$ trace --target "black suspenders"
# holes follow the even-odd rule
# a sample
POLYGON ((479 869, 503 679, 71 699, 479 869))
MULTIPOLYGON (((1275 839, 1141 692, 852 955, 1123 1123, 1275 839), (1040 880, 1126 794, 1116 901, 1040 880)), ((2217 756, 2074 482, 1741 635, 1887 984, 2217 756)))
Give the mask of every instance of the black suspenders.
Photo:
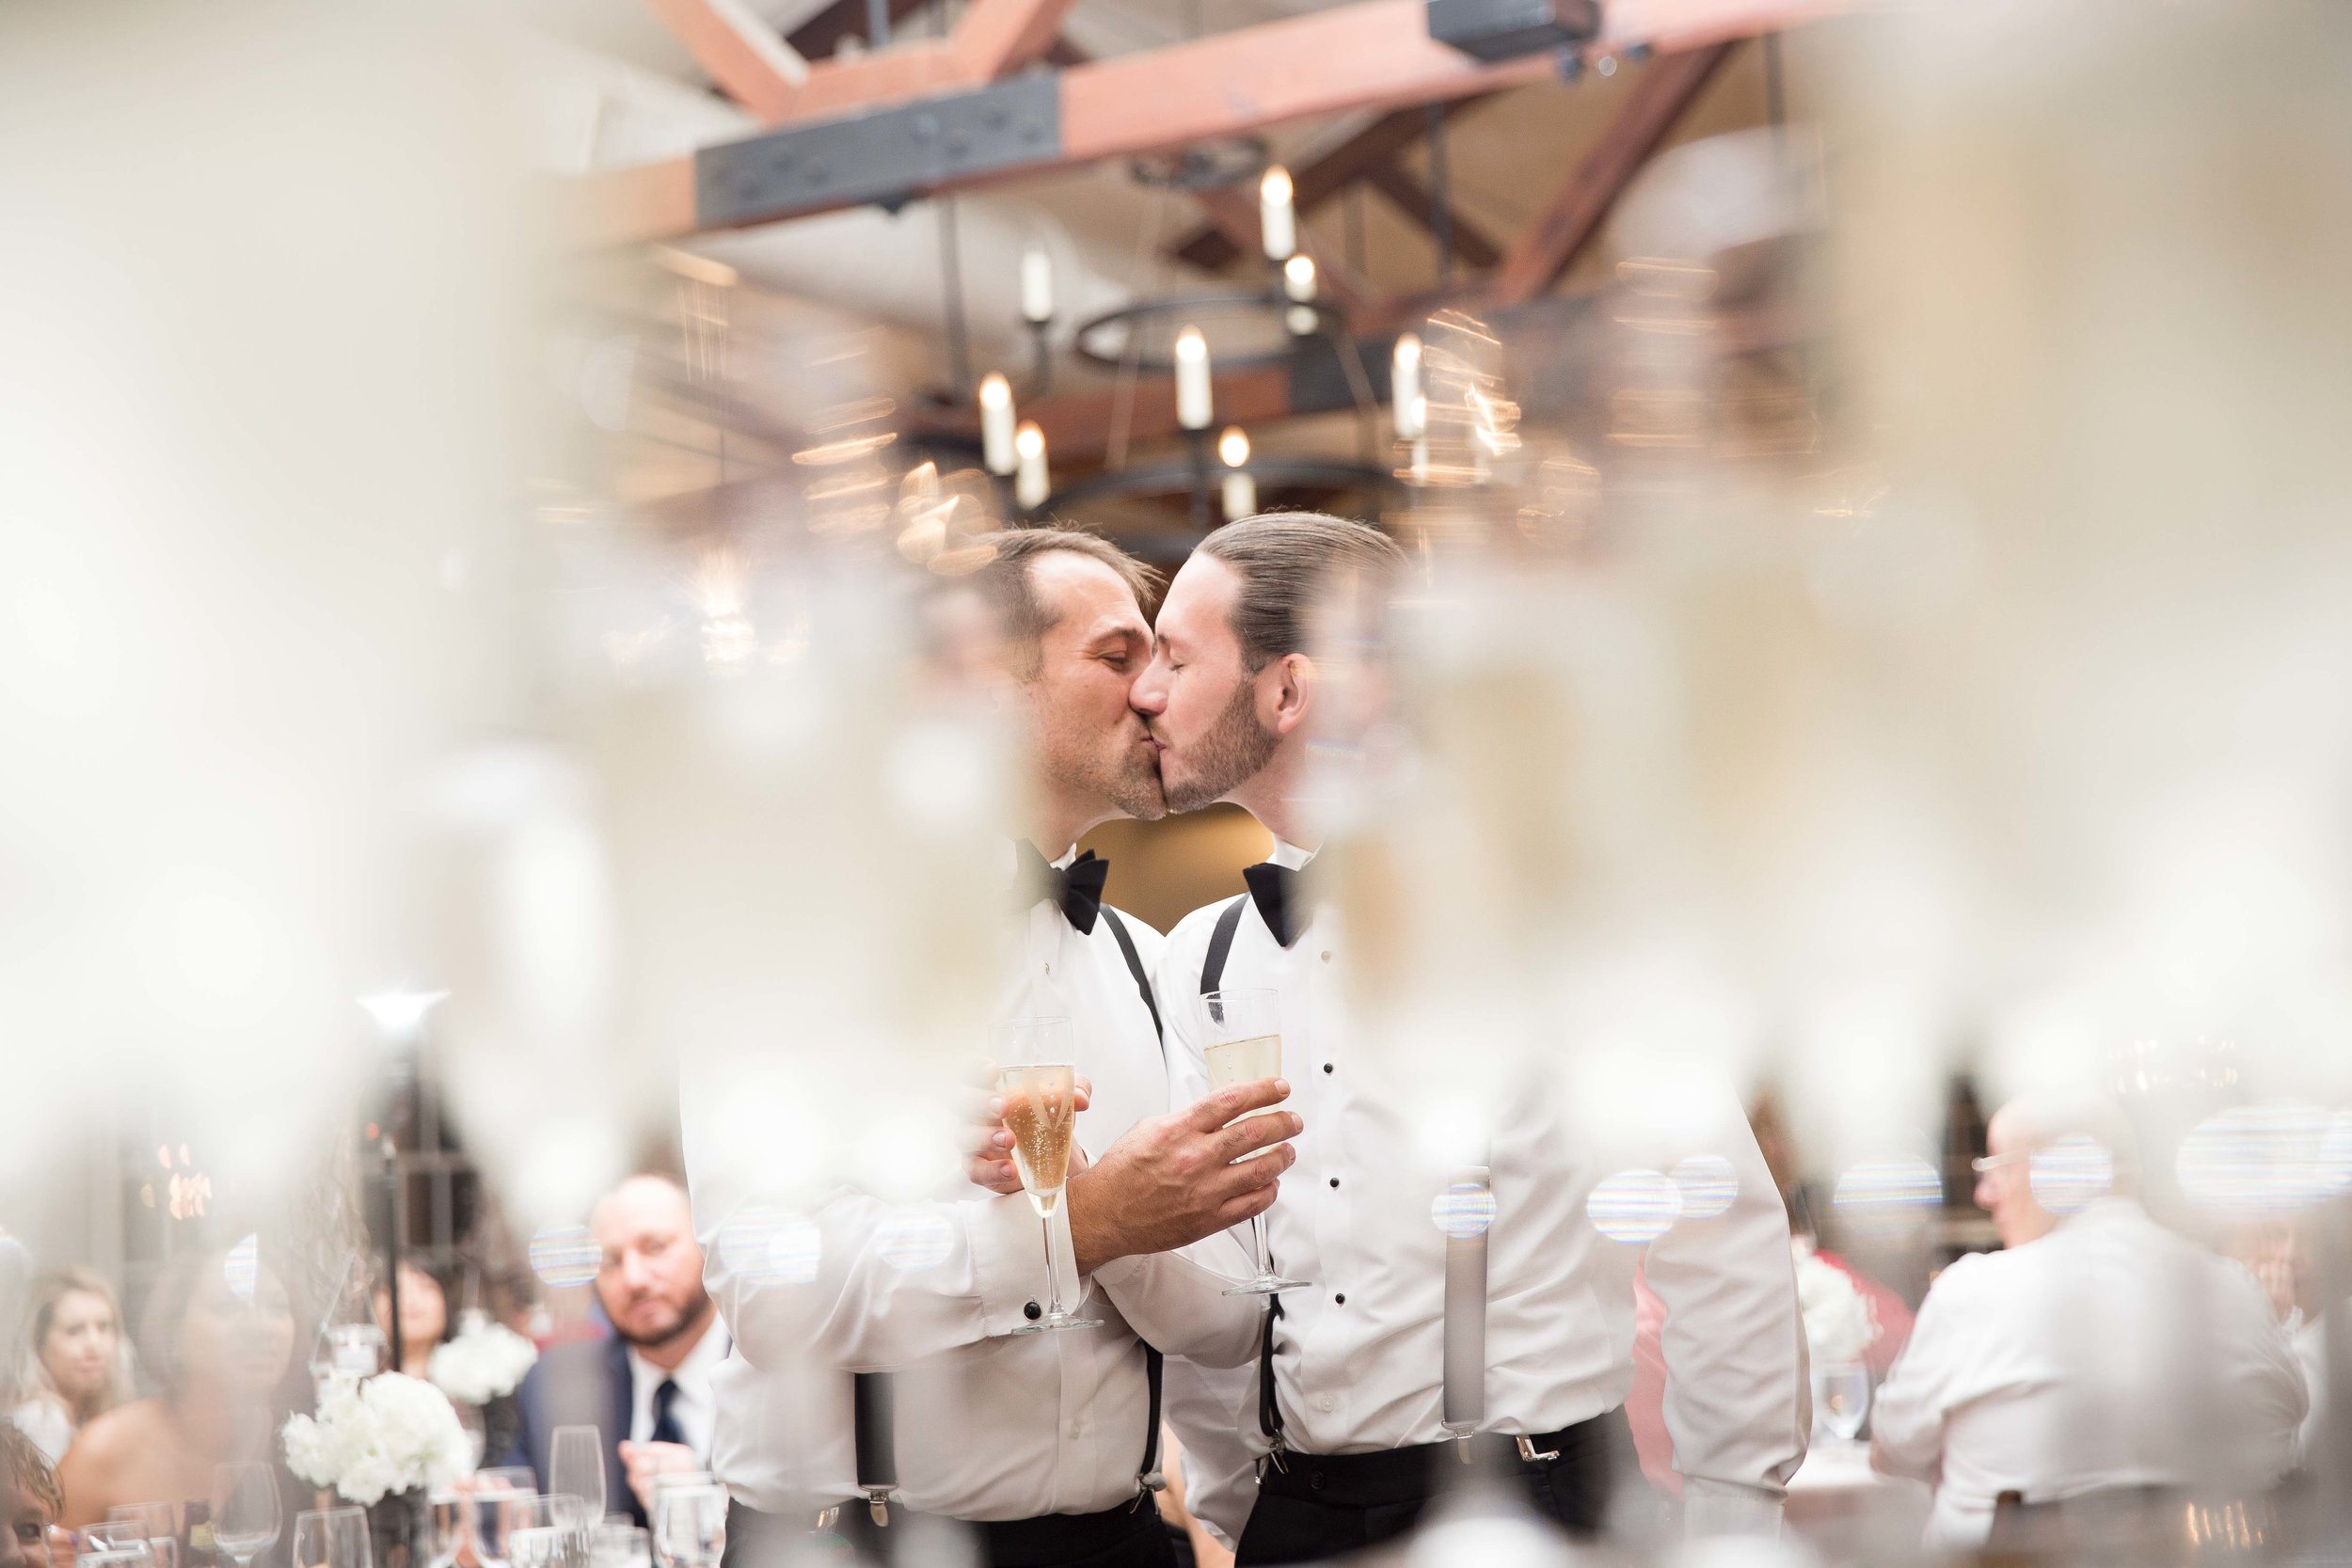
MULTIPOLYGON (((866 1499, 875 1524, 887 1525, 887 1498, 897 1486, 892 1374, 885 1372, 853 1373, 853 1438, 857 1489, 866 1499)), ((1148 1402, 1147 1442, 1137 1476, 1137 1505, 1166 1485, 1159 1465, 1163 1390, 1164 1354, 1145 1341, 1148 1402)), ((1134 940, 1116 911, 1104 905, 1099 915, 1107 922, 1152 1021, 1165 1066, 1166 1045, 1153 991, 1134 940)))
MULTIPOLYGON (((1260 1359, 1259 1416, 1263 1434, 1270 1441, 1278 1460, 1284 1444, 1274 1379, 1275 1321, 1282 1314, 1279 1293, 1268 1297, 1268 1308, 1262 1326, 1260 1359)), ((1224 970, 1248 898, 1247 895, 1232 897, 1221 911, 1212 930, 1200 982, 1200 992, 1204 997, 1220 989, 1224 970)))
MULTIPOLYGON (((1161 1427, 1164 1354, 1145 1340, 1148 1402, 1147 1443, 1138 1475, 1137 1505, 1166 1485, 1158 1465, 1161 1427)), ((1101 918, 1108 924, 1151 1019, 1165 1068, 1166 1053, 1164 1031, 1152 989, 1133 940, 1117 911, 1104 904, 1100 911, 1101 918)))

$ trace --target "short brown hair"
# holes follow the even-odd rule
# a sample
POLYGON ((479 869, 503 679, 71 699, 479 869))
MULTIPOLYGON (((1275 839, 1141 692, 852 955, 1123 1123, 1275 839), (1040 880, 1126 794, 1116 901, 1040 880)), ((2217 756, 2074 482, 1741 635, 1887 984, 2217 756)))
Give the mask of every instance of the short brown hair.
POLYGON ((1133 592, 1139 607, 1147 611, 1161 584, 1160 574, 1099 535, 1075 530, 1040 527, 1003 531, 980 536, 975 543, 992 546, 993 557, 973 576, 998 616, 1008 643, 1027 651, 1032 669, 1037 645, 1055 622, 1034 589, 1033 563, 1039 557, 1057 550, 1081 555, 1108 566, 1133 592))
POLYGON ((65 1509, 62 1493, 54 1472, 40 1448, 9 1420, 0 1418, 0 1486, 10 1486, 30 1502, 46 1513, 47 1522, 54 1525, 65 1509))
POLYGON ((1309 614, 1334 577, 1348 571, 1384 578, 1404 562, 1404 552, 1386 534, 1364 523, 1318 513, 1284 512, 1257 515, 1229 523, 1209 533, 1195 548, 1232 568, 1242 580, 1232 619, 1248 671, 1256 672, 1273 659, 1306 649, 1309 614))

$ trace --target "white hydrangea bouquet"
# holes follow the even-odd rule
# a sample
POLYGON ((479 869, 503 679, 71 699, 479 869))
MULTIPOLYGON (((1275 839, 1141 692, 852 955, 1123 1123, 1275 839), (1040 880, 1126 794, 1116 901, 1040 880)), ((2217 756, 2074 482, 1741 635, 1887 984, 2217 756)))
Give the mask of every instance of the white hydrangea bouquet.
POLYGON ((317 1417, 295 1415, 286 1422, 280 1434, 290 1470, 302 1481, 336 1491, 348 1501, 368 1508, 389 1495, 449 1484, 471 1465, 468 1439, 450 1400, 429 1382, 395 1372, 384 1372, 361 1380, 340 1374, 329 1379, 321 1393, 317 1417))
POLYGON ((1846 1273, 1816 1256, 1810 1248, 1799 1243, 1796 1253, 1796 1273, 1801 1313, 1813 1366, 1818 1369, 1858 1361, 1879 1335, 1874 1308, 1846 1273))
POLYGON ((514 1392, 537 1359, 537 1350, 529 1338, 493 1321, 471 1327, 432 1351, 428 1367, 430 1381, 453 1401, 477 1407, 514 1392))

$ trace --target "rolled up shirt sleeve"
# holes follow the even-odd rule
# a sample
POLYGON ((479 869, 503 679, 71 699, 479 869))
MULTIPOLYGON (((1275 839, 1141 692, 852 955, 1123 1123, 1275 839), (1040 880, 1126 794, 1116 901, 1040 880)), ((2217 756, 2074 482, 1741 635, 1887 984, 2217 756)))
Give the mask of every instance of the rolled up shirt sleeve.
MULTIPOLYGON (((1728 1210, 1714 1217, 1683 1219, 1651 1244, 1645 1265, 1647 1280, 1667 1309, 1661 1340, 1666 1372, 1662 1414, 1684 1481, 1723 1482, 1775 1503, 1805 1456, 1810 1424, 1810 1401, 1804 1339, 1785 1208, 1745 1118, 1726 1090, 1713 1120, 1709 1149, 1730 1160, 1738 1179, 1737 1195, 1728 1210)), ((1741 1495, 1722 1494, 1727 1505, 1741 1495)))

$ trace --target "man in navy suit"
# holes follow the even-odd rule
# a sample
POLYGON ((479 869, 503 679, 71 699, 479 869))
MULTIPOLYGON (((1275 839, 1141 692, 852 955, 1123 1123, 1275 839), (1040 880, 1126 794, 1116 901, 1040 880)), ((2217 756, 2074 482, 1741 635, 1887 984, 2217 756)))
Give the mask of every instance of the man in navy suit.
POLYGON ((563 1425, 594 1425, 605 1440, 607 1510, 644 1525, 656 1474, 707 1468, 715 1407, 709 1375, 727 1355, 730 1343, 703 1285, 704 1258, 694 1233, 685 1188, 671 1175, 644 1174, 628 1177, 596 1204, 589 1227, 601 1254, 595 1288, 611 1337, 551 1347, 516 1390, 520 1419, 516 1444, 499 1463, 529 1465, 547 1490, 552 1433, 563 1425))

